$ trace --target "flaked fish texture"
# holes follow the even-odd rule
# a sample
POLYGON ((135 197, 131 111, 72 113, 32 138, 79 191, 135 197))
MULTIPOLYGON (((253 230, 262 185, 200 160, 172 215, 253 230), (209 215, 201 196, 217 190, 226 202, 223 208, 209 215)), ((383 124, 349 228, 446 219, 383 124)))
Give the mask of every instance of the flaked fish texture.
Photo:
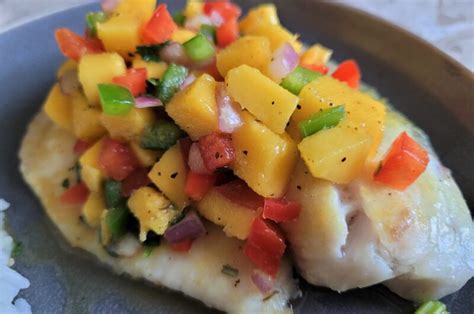
POLYGON ((400 192, 374 183, 369 172, 347 185, 342 186, 312 177, 303 162, 299 163, 290 184, 288 198, 302 202, 302 212, 298 220, 284 225, 296 265, 303 277, 312 284, 324 286, 340 291, 382 283, 404 298, 420 302, 443 297, 461 288, 474 274, 474 227, 469 209, 450 173, 440 162, 424 134, 401 115, 390 110, 387 117, 384 139, 374 160, 381 160, 395 138, 404 130, 429 149, 430 162, 425 172, 407 190, 400 192))

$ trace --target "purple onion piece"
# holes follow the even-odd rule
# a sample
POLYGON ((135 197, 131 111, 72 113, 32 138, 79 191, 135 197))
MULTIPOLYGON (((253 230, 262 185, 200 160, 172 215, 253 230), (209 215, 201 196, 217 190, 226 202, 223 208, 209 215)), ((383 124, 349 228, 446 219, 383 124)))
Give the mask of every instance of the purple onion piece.
POLYGON ((168 228, 163 236, 171 243, 177 243, 189 239, 194 239, 205 234, 206 230, 201 220, 195 211, 189 211, 186 215, 184 219, 168 228))
POLYGON ((59 85, 61 90, 63 94, 67 95, 71 95, 79 90, 80 90, 81 86, 78 75, 78 71, 74 69, 73 69, 66 71, 59 79, 59 85))
POLYGON ((150 96, 140 96, 136 98, 135 99, 135 107, 139 108, 158 107, 163 106, 162 102, 157 98, 150 96))

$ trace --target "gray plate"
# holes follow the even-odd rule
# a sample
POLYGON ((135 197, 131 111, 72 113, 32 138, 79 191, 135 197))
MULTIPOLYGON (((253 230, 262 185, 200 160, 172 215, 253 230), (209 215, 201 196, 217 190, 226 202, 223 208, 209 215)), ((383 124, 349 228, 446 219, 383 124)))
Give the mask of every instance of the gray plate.
MULTIPOLYGON (((17 154, 21 138, 29 121, 40 106, 55 78, 55 72, 63 59, 54 43, 53 30, 64 25, 82 33, 84 25, 84 13, 99 8, 95 5, 88 5, 59 13, 34 21, 0 35, 1 66, 0 77, 0 196, 11 202, 13 207, 7 213, 11 233, 26 246, 15 267, 30 279, 32 286, 21 294, 30 301, 36 313, 135 313, 152 312, 194 313, 211 312, 203 305, 179 294, 114 275, 96 263, 92 257, 80 251, 68 248, 46 217, 39 203, 19 175, 17 154)), ((397 28, 366 14, 330 3, 300 0, 286 1, 276 1, 283 23, 302 35, 304 42, 320 42, 334 49, 337 61, 352 57, 360 63, 365 81, 374 86, 396 106, 429 134, 435 147, 446 166, 452 169, 472 210, 474 203, 474 107, 473 93, 474 81, 471 73, 435 48, 397 28)), ((311 287, 302 282, 304 297, 293 304, 298 313, 320 312, 329 313, 411 313, 415 305, 396 296, 381 286, 338 294, 327 289, 311 287)), ((472 313, 474 309, 474 282, 472 279, 461 291, 444 299, 452 313, 472 313)), ((182 8, 184 1, 169 1, 171 10, 182 8)), ((243 8, 248 10, 256 1, 240 1, 243 8)))

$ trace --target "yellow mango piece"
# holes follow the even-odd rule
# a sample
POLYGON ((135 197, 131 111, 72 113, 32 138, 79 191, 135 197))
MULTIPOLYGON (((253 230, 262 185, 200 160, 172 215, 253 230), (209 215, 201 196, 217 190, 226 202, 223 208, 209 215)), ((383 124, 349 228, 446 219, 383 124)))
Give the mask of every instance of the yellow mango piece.
POLYGON ((171 37, 171 41, 173 41, 182 44, 189 40, 197 35, 197 33, 187 29, 183 28, 180 28, 174 32, 171 37))
POLYGON ((291 174, 298 158, 297 146, 287 134, 280 135, 276 134, 263 124, 259 122, 247 112, 242 112, 243 126, 241 127, 232 134, 232 138, 236 157, 231 166, 235 174, 242 179, 257 193, 265 197, 281 197, 284 193, 291 174))
POLYGON ((100 117, 100 121, 113 139, 122 140, 127 142, 138 139, 142 134, 145 128, 152 125, 155 120, 155 114, 151 108, 133 108, 125 115, 121 116, 113 115, 109 115, 102 113, 100 117))
POLYGON ((267 126, 274 132, 278 134, 284 133, 286 126, 298 103, 298 97, 294 95, 264 75, 259 71, 246 65, 242 65, 229 71, 225 79, 227 90, 231 97, 240 104, 243 109, 246 109, 267 126))
POLYGON ((218 130, 218 112, 215 95, 216 83, 213 77, 207 74, 203 74, 198 78, 189 86, 181 92, 177 93, 165 107, 168 114, 182 129, 188 133, 193 140, 197 140, 201 137, 218 130))
POLYGON ((173 207, 168 199, 155 189, 150 187, 142 187, 133 192, 127 203, 128 206, 133 215, 137 218, 140 224, 140 231, 139 238, 142 242, 146 240, 147 234, 150 230, 159 235, 164 234, 170 223, 180 212, 173 207))
POLYGON ((266 70, 271 59, 272 53, 269 40, 265 37, 251 36, 244 36, 219 52, 216 57, 216 64, 220 74, 225 77, 230 70, 244 64, 257 69, 263 73, 266 70))
POLYGON ((106 51, 111 52, 115 52, 119 54, 124 58, 128 60, 132 57, 136 49, 136 46, 140 44, 140 30, 143 22, 135 16, 131 15, 120 15, 116 16, 113 16, 103 23, 97 23, 97 36, 101 39, 106 51))
POLYGON ((305 51, 301 57, 301 63, 306 64, 310 64, 325 65, 330 59, 333 52, 332 50, 325 47, 319 44, 315 44, 307 50, 305 51))
POLYGON ((211 189, 206 195, 197 205, 197 208, 199 212, 203 217, 219 226, 223 226, 225 234, 230 237, 235 237, 244 241, 248 236, 251 226, 254 220, 261 212, 254 210, 239 205, 231 201, 214 189, 211 189))
POLYGON ((60 67, 57 72, 57 78, 59 79, 62 75, 70 70, 78 69, 77 68, 77 62, 71 59, 69 59, 63 63, 60 67))
POLYGON ((89 54, 82 57, 79 63, 79 78, 85 94, 90 104, 97 106, 100 104, 97 86, 100 83, 111 83, 113 78, 116 76, 124 75, 126 71, 126 66, 122 57, 115 53, 103 53, 99 54, 89 54))
POLYGON ((279 25, 269 24, 260 24, 250 29, 247 34, 249 35, 262 36, 267 37, 270 41, 272 52, 287 42, 291 44, 297 53, 300 53, 304 45, 298 40, 298 35, 293 34, 283 27, 279 25))
POLYGON ((71 98, 67 95, 63 94, 58 84, 55 84, 52 88, 43 106, 44 111, 53 122, 62 128, 69 131, 73 131, 72 122, 72 116, 73 106, 71 98))
POLYGON ((99 161, 103 141, 102 139, 98 141, 91 147, 80 157, 79 162, 81 166, 81 176, 82 180, 86 185, 90 191, 95 192, 100 192, 102 189, 102 183, 105 177, 100 168, 99 161))
POLYGON ((103 193, 99 192, 90 193, 86 202, 83 206, 82 211, 82 216, 85 220, 86 224, 93 228, 97 228, 100 225, 102 212, 106 209, 105 199, 104 198, 103 193))
POLYGON ((73 107, 72 114, 72 118, 73 132, 77 138, 87 141, 92 141, 96 140, 101 137, 106 133, 106 129, 102 125, 100 120, 101 114, 101 110, 97 108, 93 107, 89 105, 86 98, 81 94, 76 94, 72 97, 73 107))
POLYGON ((132 63, 132 67, 135 68, 145 68, 147 71, 147 77, 150 78, 161 78, 166 70, 168 65, 164 62, 151 62, 153 61, 148 62, 144 61, 140 56, 136 56, 133 60, 132 63))
POLYGON ((338 184, 347 184, 360 174, 364 167, 371 145, 372 140, 369 134, 365 130, 359 129, 346 125, 320 131, 310 136, 305 138, 299 143, 298 148, 302 158, 305 162, 311 173, 314 177, 325 179, 338 184))
POLYGON ((176 205, 178 209, 182 209, 189 204, 189 199, 184 192, 187 173, 187 166, 184 162, 179 144, 176 145, 167 150, 156 164, 152 168, 148 175, 150 179, 165 195, 168 198, 176 205))
POLYGON ((138 17, 141 22, 143 23, 147 22, 152 16, 155 9, 156 4, 156 0, 121 0, 117 7, 114 11, 115 15, 119 15, 132 16, 138 17))
POLYGON ((280 23, 277 12, 277 10, 274 4, 262 4, 250 10, 248 14, 240 21, 239 26, 240 31, 245 34, 249 32, 253 28, 260 25, 264 24, 275 25, 279 25, 280 23))
POLYGON ((162 156, 163 152, 161 151, 151 150, 145 149, 141 147, 139 142, 137 141, 133 141, 129 144, 132 150, 137 158, 139 162, 142 167, 148 167, 154 165, 158 158, 162 156))
POLYGON ((183 11, 183 15, 188 19, 189 19, 197 15, 199 15, 203 13, 203 7, 204 5, 202 1, 200 0, 188 0, 185 7, 183 11))
POLYGON ((346 84, 328 76, 325 76, 312 82, 303 88, 300 94, 300 108, 293 113, 292 119, 292 123, 298 123, 303 120, 307 119, 320 110, 343 104, 345 105, 346 117, 341 123, 342 126, 351 125, 365 130, 372 137, 372 144, 369 156, 373 156, 376 152, 382 139, 384 128, 386 112, 384 105, 370 96, 347 86, 346 84))

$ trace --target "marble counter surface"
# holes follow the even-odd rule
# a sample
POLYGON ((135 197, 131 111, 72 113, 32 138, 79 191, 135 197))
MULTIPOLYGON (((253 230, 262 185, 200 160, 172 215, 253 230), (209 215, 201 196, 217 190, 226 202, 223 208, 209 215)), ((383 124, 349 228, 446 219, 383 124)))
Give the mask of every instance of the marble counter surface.
MULTIPOLYGON (((340 3, 352 6, 383 18, 425 39, 473 71, 474 67, 474 0, 334 0, 340 3)), ((94 1, 95 0, 0 0, 0 32, 4 31, 34 18, 81 4, 94 1)))

